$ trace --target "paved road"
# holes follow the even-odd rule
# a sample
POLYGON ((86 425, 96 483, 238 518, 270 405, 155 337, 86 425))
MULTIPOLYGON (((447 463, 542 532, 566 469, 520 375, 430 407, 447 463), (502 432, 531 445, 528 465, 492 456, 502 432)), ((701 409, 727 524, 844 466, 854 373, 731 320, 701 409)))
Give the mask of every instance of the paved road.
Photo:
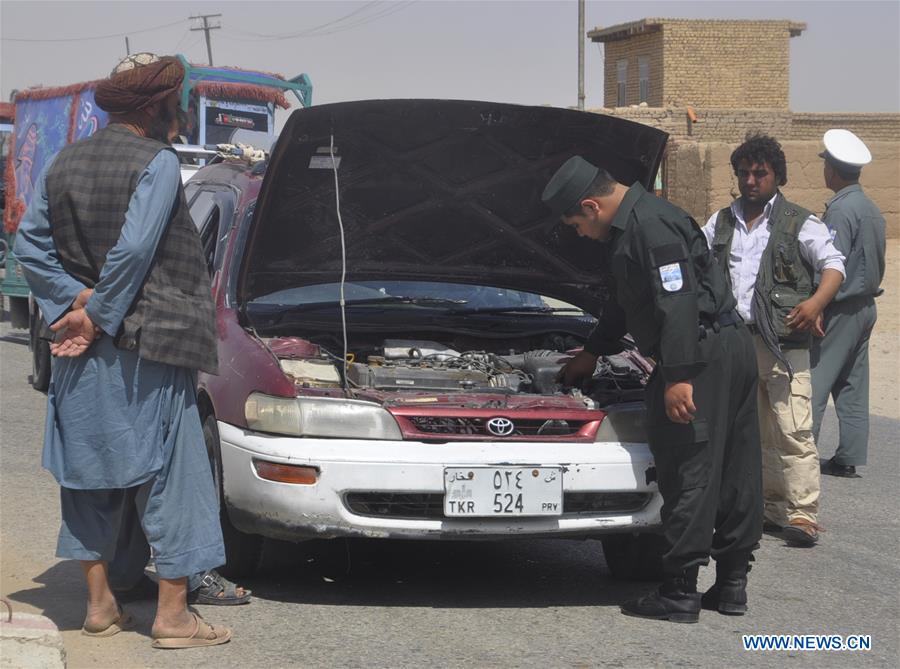
MULTIPOLYGON (((828 528, 819 547, 809 550, 789 548, 773 537, 764 537, 750 581, 751 613, 739 619, 704 612, 699 625, 679 625, 637 620, 620 615, 616 604, 646 586, 617 583, 608 576, 599 542, 526 540, 501 543, 323 542, 294 546, 278 543, 267 545, 262 573, 247 583, 256 596, 252 605, 236 608, 202 607, 205 617, 235 627, 235 641, 219 648, 165 653, 151 649, 147 635, 152 617, 151 604, 134 606, 140 629, 105 640, 87 639, 77 633, 83 616, 83 587, 77 565, 53 559, 58 521, 57 487, 39 465, 45 398, 26 383, 30 368, 25 336, 0 323, 0 416, 3 424, 0 451, 0 589, 23 610, 45 613, 63 629, 71 667, 181 667, 256 667, 543 666, 705 666, 894 666, 900 651, 900 560, 897 503, 899 421, 880 417, 873 420, 871 464, 860 481, 824 477, 821 522, 828 528), (746 652, 741 649, 742 633, 872 634, 871 652, 746 652)), ((823 453, 830 456, 836 427, 830 416, 823 431, 823 453)), ((708 585, 714 577, 710 568, 701 573, 701 585, 708 585)))

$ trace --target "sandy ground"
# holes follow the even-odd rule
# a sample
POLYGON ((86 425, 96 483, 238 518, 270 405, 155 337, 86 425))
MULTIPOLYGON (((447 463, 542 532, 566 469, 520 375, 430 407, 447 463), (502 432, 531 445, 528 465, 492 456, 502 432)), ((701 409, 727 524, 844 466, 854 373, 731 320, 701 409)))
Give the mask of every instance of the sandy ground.
POLYGON ((870 410, 872 414, 893 418, 900 418, 900 239, 889 239, 887 243, 887 263, 885 276, 882 286, 885 292, 877 301, 878 318, 870 344, 870 410))

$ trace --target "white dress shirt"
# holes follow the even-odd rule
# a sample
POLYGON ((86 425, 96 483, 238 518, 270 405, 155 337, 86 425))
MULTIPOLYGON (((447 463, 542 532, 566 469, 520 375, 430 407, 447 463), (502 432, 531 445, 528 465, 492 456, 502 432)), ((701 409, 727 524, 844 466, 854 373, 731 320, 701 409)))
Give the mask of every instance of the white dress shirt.
MULTIPOLYGON (((742 202, 740 198, 731 203, 731 210, 737 222, 730 251, 729 264, 733 292, 736 299, 738 312, 746 322, 755 322, 752 310, 752 297, 762 256, 768 244, 771 228, 769 220, 777 194, 767 202, 760 219, 750 230, 743 216, 742 202)), ((800 255, 819 274, 826 269, 836 269, 845 277, 844 257, 833 245, 831 235, 824 223, 812 214, 801 226, 798 236, 800 255)), ((711 249, 714 236, 718 211, 710 217, 702 229, 711 249)))

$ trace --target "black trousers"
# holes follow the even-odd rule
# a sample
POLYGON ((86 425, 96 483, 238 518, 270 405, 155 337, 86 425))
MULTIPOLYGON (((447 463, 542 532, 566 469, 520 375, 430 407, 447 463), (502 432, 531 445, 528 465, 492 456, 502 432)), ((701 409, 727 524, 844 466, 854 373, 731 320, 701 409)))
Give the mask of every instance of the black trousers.
POLYGON ((670 547, 663 557, 664 572, 675 575, 690 567, 708 563, 710 556, 719 561, 743 562, 749 559, 761 536, 763 515, 761 475, 761 453, 757 412, 757 368, 752 338, 744 325, 723 327, 718 334, 710 331, 700 344, 709 362, 702 373, 693 380, 693 400, 697 410, 693 422, 686 425, 671 422, 666 415, 663 397, 665 382, 659 373, 652 374, 646 390, 649 445, 655 460, 658 485, 664 501, 661 513, 664 535, 670 547))

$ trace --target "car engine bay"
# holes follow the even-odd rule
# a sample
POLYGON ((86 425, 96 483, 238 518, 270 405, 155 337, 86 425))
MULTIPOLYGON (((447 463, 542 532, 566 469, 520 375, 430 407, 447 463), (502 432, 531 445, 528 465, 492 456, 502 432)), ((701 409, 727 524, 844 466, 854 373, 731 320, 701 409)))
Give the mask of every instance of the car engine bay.
POLYGON ((267 342, 279 360, 281 367, 300 388, 347 388, 350 392, 409 393, 569 396, 589 398, 599 406, 640 400, 653 365, 634 351, 626 350, 618 354, 600 357, 591 379, 580 388, 565 388, 558 379, 560 371, 581 345, 578 341, 568 335, 551 335, 519 341, 501 351, 494 342, 489 351, 485 341, 472 342, 470 338, 444 342, 422 339, 380 339, 370 336, 351 342, 346 366, 341 364, 342 356, 334 352, 341 349, 332 341, 317 342, 293 337, 280 337, 267 342), (478 349, 458 345, 482 344, 478 349))

